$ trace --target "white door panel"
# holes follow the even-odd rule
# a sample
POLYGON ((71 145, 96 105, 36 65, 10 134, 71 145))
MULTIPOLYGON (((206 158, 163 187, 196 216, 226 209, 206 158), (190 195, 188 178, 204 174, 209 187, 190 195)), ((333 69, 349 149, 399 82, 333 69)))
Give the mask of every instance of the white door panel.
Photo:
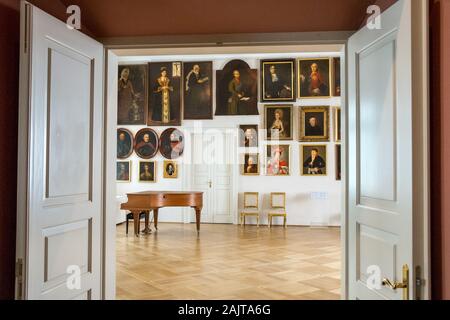
POLYGON ((103 62, 103 46, 79 32, 68 29, 65 24, 31 5, 24 3, 23 39, 28 45, 21 58, 22 63, 21 86, 27 86, 29 99, 21 97, 21 112, 28 114, 28 120, 20 123, 20 134, 28 134, 29 144, 21 146, 21 153, 27 156, 28 167, 19 167, 19 190, 28 190, 26 196, 22 193, 17 201, 28 203, 18 214, 27 225, 18 225, 18 258, 24 259, 24 290, 21 298, 34 299, 78 299, 82 298, 97 299, 101 297, 102 180, 103 62), (68 271, 69 266, 80 269, 80 286, 67 287, 68 271), (26 65, 29 72, 23 72, 26 65))
POLYGON ((348 158, 349 262, 349 298, 354 299, 403 299, 403 289, 393 290, 387 286, 373 287, 370 278, 374 267, 379 268, 381 279, 386 278, 392 281, 403 282, 403 266, 407 265, 410 269, 409 276, 409 298, 414 292, 413 205, 413 133, 412 69, 413 71, 411 1, 400 0, 381 15, 382 28, 373 30, 365 27, 350 38, 348 45, 348 158))

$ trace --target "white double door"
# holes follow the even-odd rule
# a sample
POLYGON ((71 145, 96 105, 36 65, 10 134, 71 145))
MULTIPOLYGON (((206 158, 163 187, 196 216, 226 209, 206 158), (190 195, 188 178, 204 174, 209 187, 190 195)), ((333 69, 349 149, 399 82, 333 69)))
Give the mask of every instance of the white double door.
POLYGON ((223 129, 213 129, 201 134, 194 134, 193 142, 192 184, 192 189, 196 191, 204 191, 204 205, 202 213, 202 223, 233 223, 236 210, 233 204, 237 202, 234 190, 234 172, 236 165, 234 158, 236 147, 235 138, 234 134, 223 129))

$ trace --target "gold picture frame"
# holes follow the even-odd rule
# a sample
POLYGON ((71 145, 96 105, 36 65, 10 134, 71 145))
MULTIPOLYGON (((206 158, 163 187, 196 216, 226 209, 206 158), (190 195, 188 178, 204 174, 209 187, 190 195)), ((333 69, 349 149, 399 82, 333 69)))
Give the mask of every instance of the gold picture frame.
POLYGON ((326 144, 319 144, 317 145, 301 145, 300 152, 300 160, 301 158, 300 166, 300 170, 301 176, 328 176, 328 160, 327 156, 328 152, 326 144), (310 154, 313 149, 318 149, 318 156, 323 159, 324 163, 324 167, 319 168, 322 173, 306 173, 306 167, 305 165, 308 160, 307 156, 310 157, 310 154))
POLYGON ((163 175, 165 179, 177 179, 178 177, 178 163, 175 161, 169 160, 165 160, 163 164, 163 175), (172 169, 168 168, 170 165, 172 169))
POLYGON ((331 60, 328 56, 327 58, 301 58, 297 60, 297 87, 298 99, 319 99, 330 98, 332 93, 331 82, 332 77, 331 66, 331 60), (307 73, 305 65, 311 67, 313 63, 319 64, 319 72, 324 67, 328 69, 321 73, 321 75, 326 77, 325 82, 327 89, 325 93, 320 95, 309 95, 304 92, 307 85, 306 80, 307 73), (323 64, 323 62, 327 62, 325 66, 323 64))
POLYGON ((243 155, 244 159, 242 164, 241 165, 241 174, 244 176, 259 176, 260 174, 260 157, 259 153, 246 153, 244 154, 243 155), (255 171, 253 166, 252 168, 246 170, 246 167, 252 166, 248 163, 250 159, 255 159, 257 164, 252 164, 257 166, 255 171))
POLYGON ((139 182, 144 183, 156 183, 157 179, 156 161, 139 161, 139 169, 138 174, 139 178, 139 182), (149 165, 149 170, 152 170, 148 173, 152 174, 149 177, 147 172, 142 172, 143 168, 145 171, 145 165, 149 165))
POLYGON ((342 134, 341 115, 341 107, 334 107, 334 136, 335 142, 341 142, 342 138, 342 134))
POLYGON ((296 91, 297 87, 296 80, 296 63, 295 59, 280 59, 278 60, 261 60, 261 64, 260 68, 261 72, 261 92, 260 101, 264 103, 267 102, 295 102, 297 97, 297 93, 296 91), (273 97, 266 93, 267 85, 266 81, 271 79, 271 68, 274 67, 274 71, 277 67, 277 66, 281 66, 281 72, 276 74, 277 82, 282 82, 284 89, 276 90, 278 97, 273 97), (290 65, 290 81, 285 81, 287 80, 286 67, 289 68, 290 65), (289 92, 290 88, 290 93, 288 97, 285 93, 289 92))
POLYGON ((329 121, 330 117, 329 113, 330 107, 328 106, 307 106, 301 107, 299 116, 300 122, 299 142, 326 142, 330 141, 330 125, 329 121))
POLYGON ((116 164, 116 182, 119 183, 130 183, 132 180, 132 161, 130 160, 126 161, 117 161, 116 164), (125 164, 125 168, 128 167, 128 170, 123 173, 119 172, 119 164, 125 164), (122 180, 119 176, 123 174, 127 174, 127 176, 122 176, 122 180))
POLYGON ((294 118, 293 105, 279 105, 276 104, 272 105, 264 105, 264 127, 266 130, 266 140, 271 141, 277 141, 279 140, 284 141, 288 141, 293 140, 294 124, 294 118), (279 120, 281 122, 284 131, 288 133, 287 135, 275 137, 272 137, 272 129, 275 125, 275 121, 279 120), (275 119, 277 113, 281 119, 275 119), (289 119, 285 119, 288 115, 289 119))
POLYGON ((285 145, 273 144, 267 144, 265 152, 265 176, 291 176, 291 145, 283 144, 285 145), (272 160, 274 152, 273 149, 276 148, 281 148, 280 160, 278 161, 278 165, 272 165, 272 160), (287 156, 285 155, 287 150, 287 156), (285 171, 287 167, 287 172, 285 171))

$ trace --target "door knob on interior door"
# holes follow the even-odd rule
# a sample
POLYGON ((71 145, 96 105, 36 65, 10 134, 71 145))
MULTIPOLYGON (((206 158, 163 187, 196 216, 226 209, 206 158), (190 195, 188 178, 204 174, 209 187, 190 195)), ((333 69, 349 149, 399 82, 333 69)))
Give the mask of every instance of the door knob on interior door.
POLYGON ((408 265, 404 265, 402 270, 403 280, 404 281, 400 282, 395 281, 393 282, 387 278, 383 278, 382 285, 390 288, 393 290, 399 289, 403 289, 403 300, 409 300, 409 269, 408 265))
POLYGON ((209 184, 209 188, 212 188, 212 181, 209 181, 208 184, 209 184))

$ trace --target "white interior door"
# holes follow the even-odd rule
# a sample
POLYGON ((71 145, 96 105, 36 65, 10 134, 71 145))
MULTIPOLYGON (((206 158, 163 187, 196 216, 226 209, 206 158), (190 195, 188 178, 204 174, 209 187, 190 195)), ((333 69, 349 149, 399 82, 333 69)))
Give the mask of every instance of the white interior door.
POLYGON ((381 29, 364 28, 351 37, 348 44, 348 208, 349 215, 348 280, 349 299, 393 299, 414 298, 416 291, 416 267, 427 267, 416 259, 417 250, 426 242, 427 234, 415 232, 417 217, 426 215, 425 208, 416 205, 414 195, 425 198, 427 191, 422 180, 426 172, 417 165, 424 159, 424 150, 418 147, 423 141, 413 138, 413 134, 425 132, 421 124, 417 125, 414 119, 427 105, 413 99, 413 90, 422 91, 422 87, 416 86, 422 61, 416 60, 418 54, 413 52, 416 40, 420 36, 414 26, 422 17, 414 13, 425 10, 426 1, 400 0, 381 15, 381 29), (409 281, 409 288, 405 292, 399 288, 395 290, 382 283, 384 278, 401 283, 409 281), (410 270, 405 280, 403 272, 406 265, 410 270))
POLYGON ((204 191, 204 205, 202 213, 202 222, 209 223, 232 223, 234 210, 232 205, 233 201, 232 191, 233 187, 233 162, 229 161, 230 154, 230 150, 234 140, 232 136, 221 130, 210 130, 210 132, 194 135, 193 144, 194 142, 193 154, 194 158, 193 165, 193 190, 204 191))
POLYGON ((17 280, 17 298, 34 299, 101 299, 102 179, 103 65, 104 61, 102 45, 77 31, 71 30, 62 22, 24 1, 22 5, 21 92, 19 134, 21 138, 19 149, 18 241, 17 254, 18 261, 23 261, 23 267, 19 270, 22 274, 17 280))

